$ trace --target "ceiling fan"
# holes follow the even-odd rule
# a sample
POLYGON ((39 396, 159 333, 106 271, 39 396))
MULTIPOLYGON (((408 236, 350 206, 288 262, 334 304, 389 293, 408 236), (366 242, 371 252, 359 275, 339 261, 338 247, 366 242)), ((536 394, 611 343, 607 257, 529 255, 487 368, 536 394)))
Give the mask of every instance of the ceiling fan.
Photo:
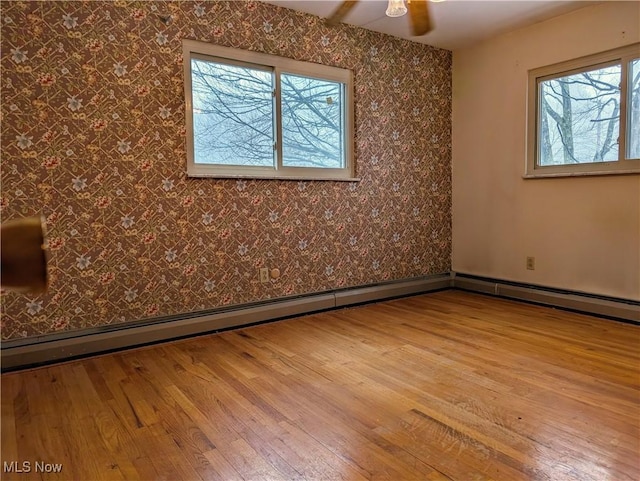
MULTIPOLYGON (((433 25, 430 16, 427 0, 407 0, 405 6, 405 0, 389 0, 388 7, 385 13, 390 17, 398 17, 406 14, 408 10, 411 23, 412 35, 417 36, 425 35, 433 29, 433 25)), ((343 1, 327 20, 328 25, 336 25, 344 18, 360 0, 351 0, 349 1, 343 1)))

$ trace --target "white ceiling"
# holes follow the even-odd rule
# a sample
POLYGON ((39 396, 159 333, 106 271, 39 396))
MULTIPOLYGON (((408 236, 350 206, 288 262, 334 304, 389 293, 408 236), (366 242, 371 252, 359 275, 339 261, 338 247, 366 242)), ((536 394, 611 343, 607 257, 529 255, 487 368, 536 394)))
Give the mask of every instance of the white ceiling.
MULTIPOLYGON (((410 36, 409 19, 407 15, 397 18, 391 18, 384 16, 388 0, 361 0, 345 18, 343 22, 371 30, 450 50, 464 47, 499 34, 545 20, 599 2, 595 1, 543 0, 451 0, 429 3, 432 20, 436 27, 433 31, 422 37, 414 37, 410 36)), ((341 2, 337 0, 262 0, 268 3, 327 18, 341 2)))

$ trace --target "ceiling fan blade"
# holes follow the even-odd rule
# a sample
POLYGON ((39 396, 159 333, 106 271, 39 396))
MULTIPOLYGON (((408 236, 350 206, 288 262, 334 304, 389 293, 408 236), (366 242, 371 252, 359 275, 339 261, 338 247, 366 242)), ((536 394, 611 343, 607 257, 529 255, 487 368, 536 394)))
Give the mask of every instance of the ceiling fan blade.
POLYGON ((333 12, 331 16, 327 18, 327 25, 335 25, 341 22, 342 20, 349 12, 358 2, 358 0, 354 0, 350 1, 343 1, 339 7, 333 12))
POLYGON ((431 31, 433 28, 427 3, 427 0, 409 0, 407 4, 410 16, 412 31, 412 36, 421 36, 431 31))

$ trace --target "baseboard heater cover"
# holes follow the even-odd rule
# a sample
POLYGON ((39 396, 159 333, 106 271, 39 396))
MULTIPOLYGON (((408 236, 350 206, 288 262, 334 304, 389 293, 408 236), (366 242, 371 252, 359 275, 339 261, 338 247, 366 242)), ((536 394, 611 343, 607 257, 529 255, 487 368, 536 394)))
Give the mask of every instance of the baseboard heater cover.
POLYGON ((140 323, 129 323, 118 328, 109 330, 91 329, 76 331, 63 337, 57 334, 45 335, 33 339, 6 341, 1 345, 1 368, 3 372, 107 352, 243 326, 357 304, 450 288, 452 279, 448 273, 443 274, 321 293, 306 295, 294 298, 279 299, 225 309, 207 314, 197 313, 174 319, 140 323))
POLYGON ((640 302, 595 295, 518 283, 496 279, 484 278, 454 272, 452 284, 455 288, 513 299, 526 301, 593 314, 632 322, 640 325, 640 302))
POLYGON ((380 300, 389 298, 406 296, 423 292, 451 288, 451 279, 449 274, 445 275, 436 277, 429 279, 421 279, 390 283, 380 285, 349 289, 335 292, 335 297, 336 307, 341 307, 380 300))

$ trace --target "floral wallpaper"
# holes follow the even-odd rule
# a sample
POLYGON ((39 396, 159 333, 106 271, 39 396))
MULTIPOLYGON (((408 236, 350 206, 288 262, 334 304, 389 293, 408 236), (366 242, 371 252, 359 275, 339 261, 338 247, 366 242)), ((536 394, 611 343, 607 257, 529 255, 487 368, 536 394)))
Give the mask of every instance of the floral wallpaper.
POLYGON ((329 28, 321 18, 258 2, 1 1, 1 141, 2 221, 41 213, 47 218, 51 285, 48 293, 36 296, 2 292, 2 340, 7 340, 202 310, 228 305, 446 272, 450 271, 451 243, 451 52, 345 25, 329 28), (181 39, 187 38, 351 69, 355 78, 356 172, 360 182, 187 179, 186 175, 185 122, 181 39), (265 284, 259 282, 260 267, 279 268, 281 276, 265 284))

